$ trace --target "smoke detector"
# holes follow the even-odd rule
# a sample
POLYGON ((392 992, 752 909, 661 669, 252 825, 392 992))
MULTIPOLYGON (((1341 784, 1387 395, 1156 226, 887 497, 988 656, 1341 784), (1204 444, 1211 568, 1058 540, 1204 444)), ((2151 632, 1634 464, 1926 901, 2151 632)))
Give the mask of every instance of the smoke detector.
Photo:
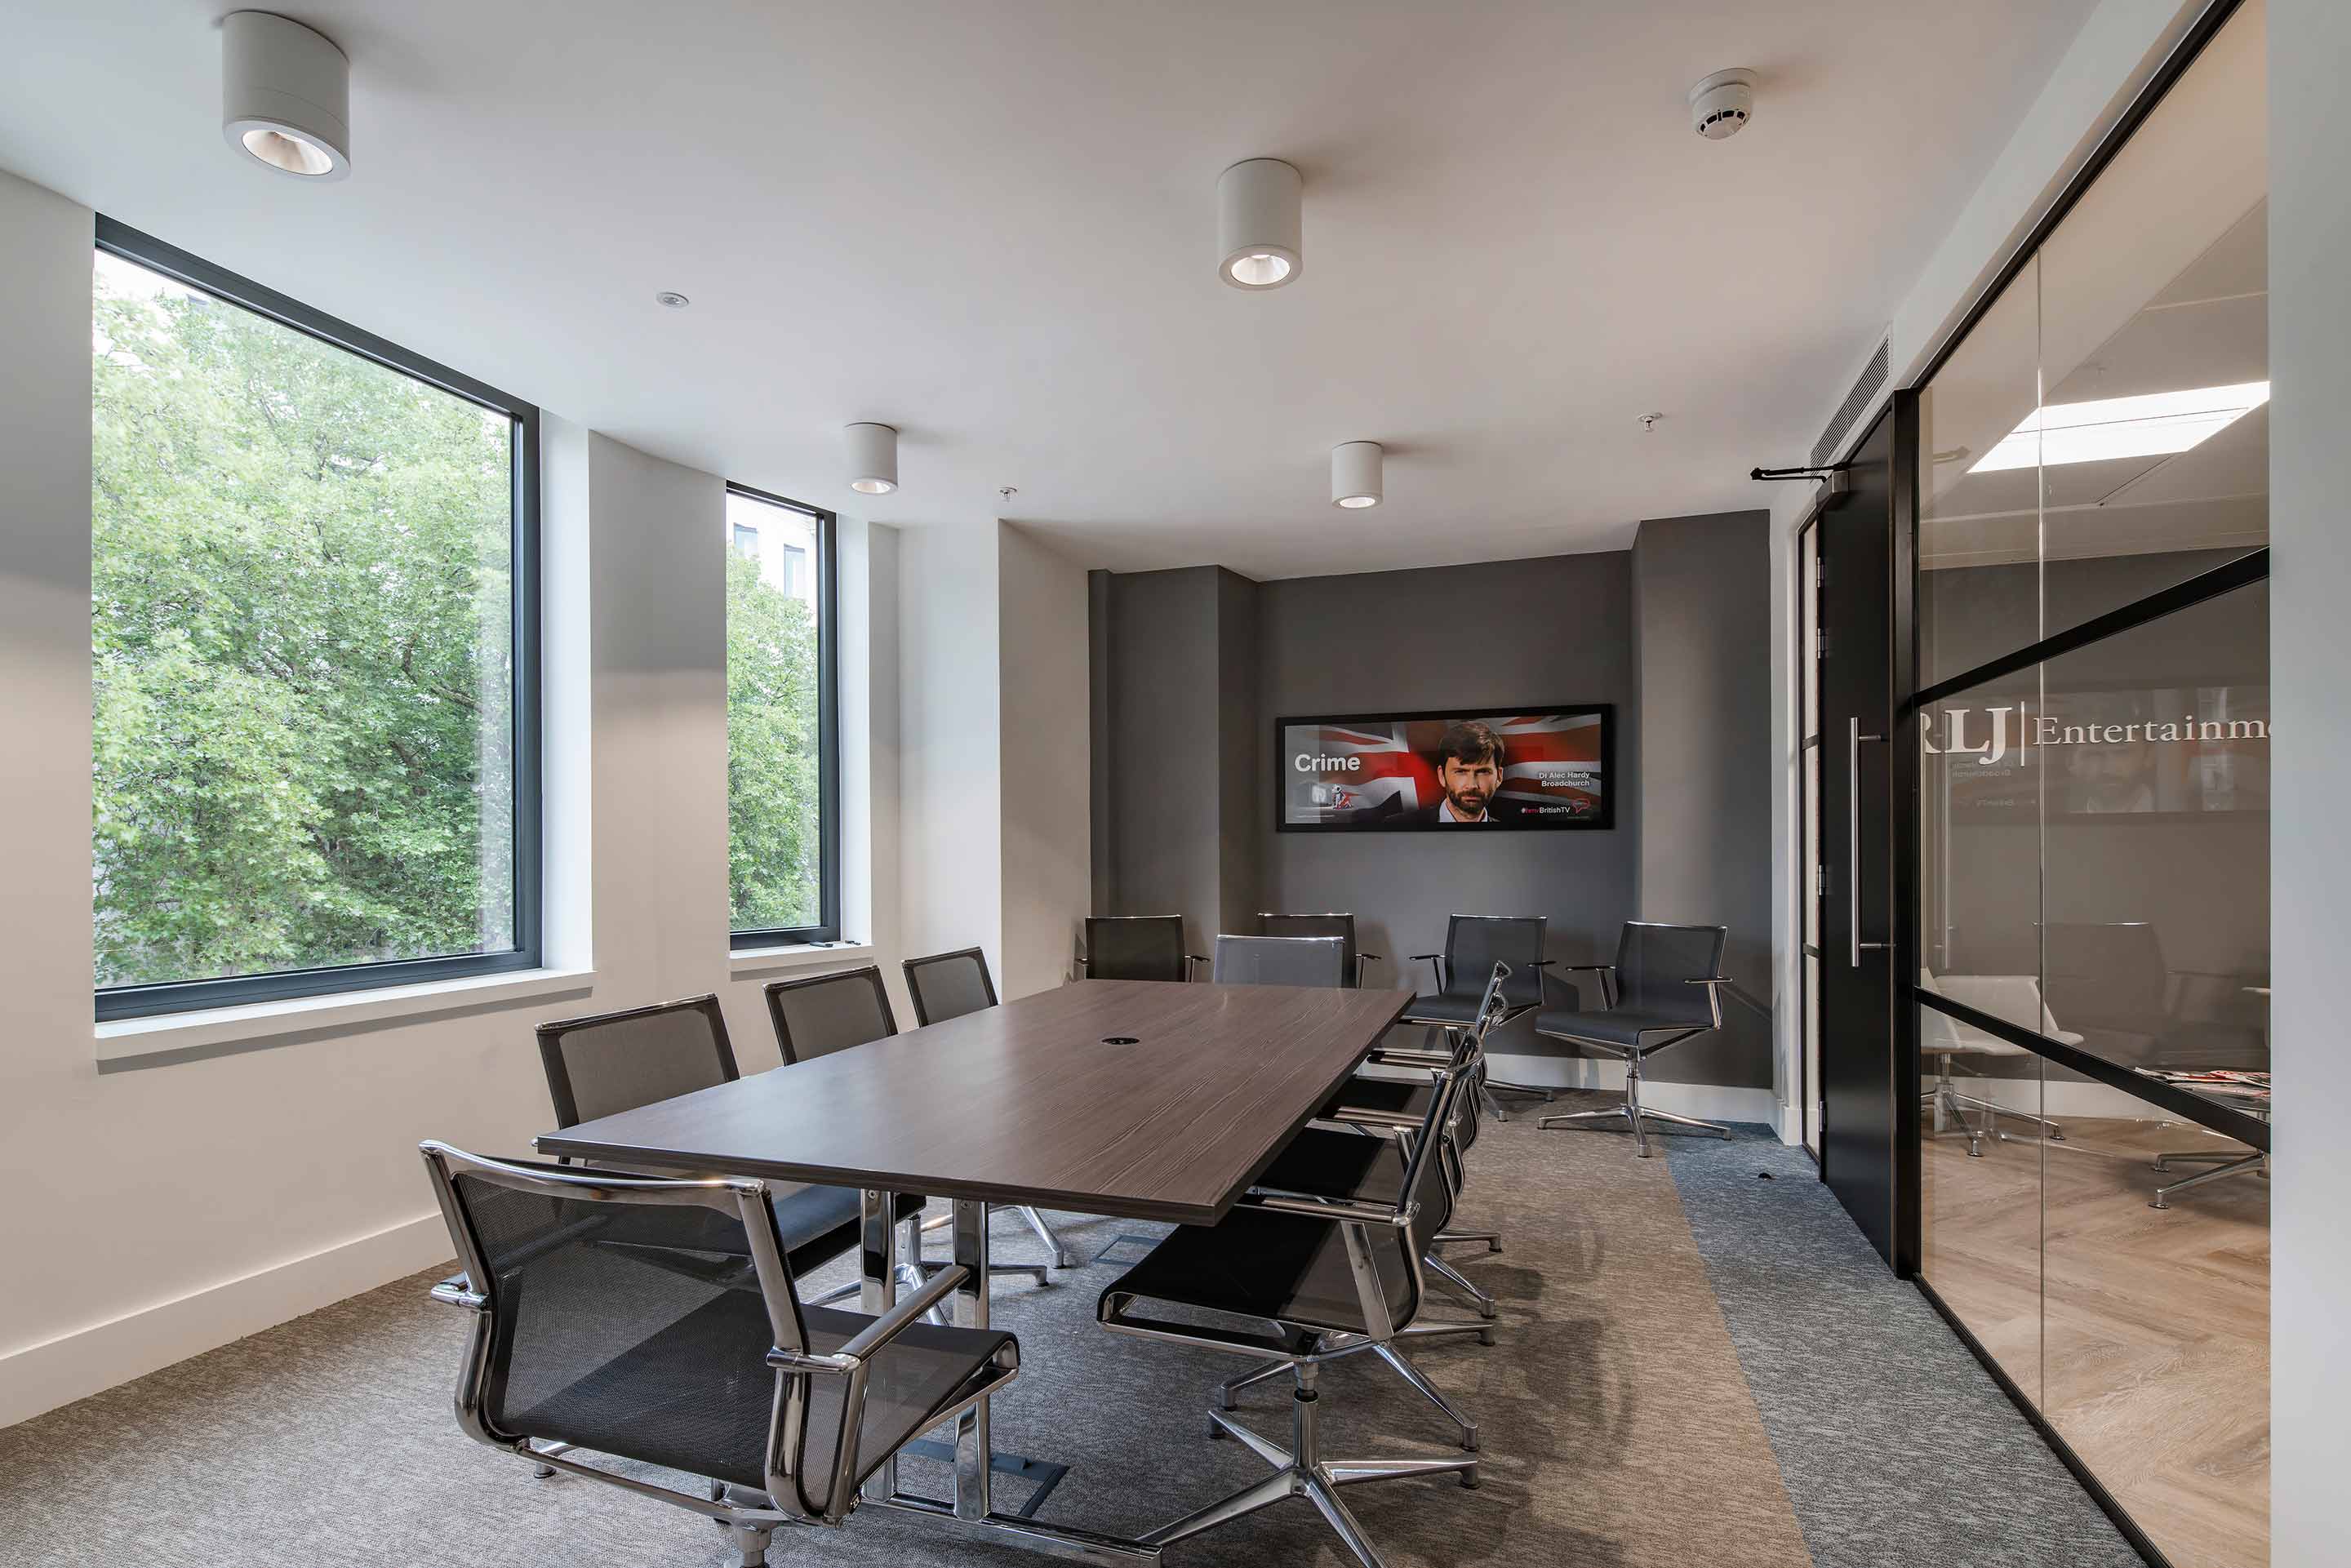
POLYGON ((1720 141, 1734 135, 1746 125, 1752 115, 1756 74, 1748 68, 1735 68, 1710 74, 1691 89, 1687 99, 1695 131, 1705 139, 1720 141))

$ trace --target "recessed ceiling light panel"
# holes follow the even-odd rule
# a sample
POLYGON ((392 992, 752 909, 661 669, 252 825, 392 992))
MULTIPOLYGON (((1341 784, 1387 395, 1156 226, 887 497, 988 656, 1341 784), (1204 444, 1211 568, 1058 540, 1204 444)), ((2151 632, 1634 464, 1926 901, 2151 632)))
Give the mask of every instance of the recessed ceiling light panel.
POLYGON ((2034 411, 1968 471, 1982 473, 2135 457, 2168 455, 2190 450, 2269 400, 2270 383, 2263 382, 2043 406, 2034 411))
POLYGON ((226 141, 265 166, 296 177, 324 181, 342 180, 350 172, 349 63, 340 47, 308 26, 268 12, 235 11, 223 19, 223 128, 226 141))
POLYGON ((1274 288, 1294 280, 1301 270, 1302 179, 1297 168, 1280 160, 1261 157, 1236 163, 1224 172, 1217 183, 1221 278, 1231 287, 1254 291, 1274 288))

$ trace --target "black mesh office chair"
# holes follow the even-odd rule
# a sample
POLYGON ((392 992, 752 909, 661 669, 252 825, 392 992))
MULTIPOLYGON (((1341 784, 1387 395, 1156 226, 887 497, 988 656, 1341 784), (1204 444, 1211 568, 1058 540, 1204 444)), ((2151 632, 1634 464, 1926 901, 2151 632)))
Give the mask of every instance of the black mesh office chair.
POLYGON ((1220 935, 1215 939, 1210 979, 1219 985, 1277 985, 1318 988, 1342 988, 1348 984, 1349 967, 1344 944, 1336 936, 1257 936, 1220 935))
MULTIPOLYGON (((1489 976, 1499 962, 1510 971, 1505 992, 1505 1023, 1544 1006, 1546 916, 1456 915, 1449 917, 1444 954, 1414 955, 1412 962, 1430 961, 1437 988, 1434 992, 1416 996, 1402 1016, 1403 1022, 1454 1029, 1466 1027, 1476 1019, 1489 976)), ((1481 1070, 1476 1090, 1498 1121, 1508 1118, 1494 1091, 1521 1093, 1548 1102, 1554 1097, 1547 1088, 1493 1080, 1481 1070)))
POLYGON ((902 966, 918 1024, 924 1026, 998 1006, 998 1000, 982 948, 973 947, 924 957, 904 959, 902 966))
MULTIPOLYGON (((738 1079, 739 1071, 717 997, 706 996, 543 1023, 536 1031, 557 1123, 562 1128, 738 1079)), ((803 1275, 858 1246, 862 1196, 852 1188, 774 1184, 770 1188, 789 1266, 803 1275)), ((853 1283, 820 1298, 820 1304, 841 1299, 858 1290, 853 1283)), ((922 1199, 900 1200, 905 1217, 920 1213, 922 1199)))
MULTIPOLYGON (((919 1025, 927 1026, 998 1006, 998 1000, 982 948, 975 947, 924 957, 903 960, 903 968, 919 1025)), ((1028 1204, 990 1204, 990 1212, 1016 1211, 1047 1248, 1056 1267, 1079 1267, 1082 1260, 1062 1242, 1038 1208, 1028 1204)))
POLYGON ((1360 952, 1358 947, 1354 915, 1351 913, 1301 914, 1259 913, 1259 935, 1296 937, 1335 936, 1344 945, 1346 984, 1353 988, 1362 987, 1368 966, 1384 961, 1379 955, 1360 952))
MULTIPOLYGON (((1486 1037, 1507 1013, 1501 992, 1508 977, 1504 966, 1497 965, 1481 1002, 1480 1024, 1469 1030, 1450 1031, 1456 1046, 1447 1064, 1468 1073, 1470 1088, 1462 1093, 1443 1130, 1447 1158, 1444 1170, 1452 1197, 1457 1203, 1466 1185, 1466 1156, 1476 1142, 1482 1119, 1482 1096, 1474 1091, 1484 1068, 1486 1037)), ((1360 1076, 1350 1080, 1318 1113, 1319 1120, 1398 1134, 1417 1127, 1426 1114, 1431 1090, 1426 1083, 1394 1078, 1360 1076)), ((1489 1254, 1503 1250, 1499 1232, 1453 1228, 1449 1220, 1432 1236, 1422 1263, 1443 1283, 1462 1293, 1485 1319, 1498 1315, 1497 1300, 1443 1258, 1437 1249, 1452 1244, 1482 1243, 1489 1254)), ((1374 1050, 1368 1061, 1377 1066, 1426 1069, 1442 1064, 1424 1051, 1383 1046, 1374 1050)))
POLYGON ((1191 965, 1207 961, 1204 956, 1185 952, 1182 915, 1086 916, 1083 925, 1083 948, 1078 956, 1088 978, 1163 981, 1186 981, 1191 977, 1191 965))
POLYGON ((573 1166, 488 1160, 430 1141, 421 1151, 464 1273, 433 1289, 434 1299, 476 1313, 458 1386, 457 1419, 469 1437, 503 1451, 709 1517, 729 1531, 746 1565, 764 1564, 773 1530, 787 1523, 837 1524, 857 1505, 857 1487, 918 1434, 955 1417, 1018 1375, 1019 1343, 1011 1333, 921 1323, 967 1276, 953 1266, 880 1316, 804 1306, 798 1296, 768 1185, 738 1177, 685 1180, 630 1177, 573 1166), (588 1462, 582 1452, 698 1476, 707 1483, 700 1494, 588 1462), (707 1249, 722 1257, 699 1274, 660 1263, 707 1249))
MULTIPOLYGON (((785 1065, 789 1066, 896 1035, 894 1017, 878 966, 871 965, 810 977, 769 982, 763 989, 785 1065)), ((1040 1285, 1050 1282, 1047 1266, 991 1262, 989 1273, 1022 1273, 1033 1276, 1040 1285)), ((902 1219, 920 1213, 926 1200, 920 1196, 900 1195, 897 1200, 902 1219)), ((902 1258, 920 1258, 919 1235, 910 1230, 901 1248, 902 1258)), ((944 1228, 952 1223, 952 1216, 942 1215, 922 1228, 944 1228)), ((938 1266, 926 1261, 918 1266, 926 1271, 938 1266)))
POLYGON ((1614 964, 1568 966, 1568 969, 1599 974, 1604 1004, 1602 1009, 1560 1009, 1539 1012, 1535 1032, 1622 1057, 1626 1064, 1625 1101, 1620 1107, 1542 1116, 1537 1127, 1605 1125, 1620 1116, 1634 1136, 1636 1155, 1648 1155, 1646 1123, 1728 1137, 1728 1130, 1717 1124, 1644 1107, 1640 1092, 1645 1058, 1720 1027, 1721 960, 1727 939, 1727 927, 1627 921, 1621 931, 1618 960, 1614 964))
POLYGON ((1401 1341, 1441 1330, 1488 1335, 1486 1325, 1422 1325, 1416 1322, 1424 1299, 1419 1258, 1445 1205, 1437 1131, 1468 1079, 1461 1072, 1438 1072, 1429 1116, 1402 1165, 1395 1142, 1335 1132, 1279 1159, 1259 1185, 1216 1226, 1181 1226, 1102 1293, 1097 1320, 1113 1332, 1253 1356, 1293 1376, 1291 1444, 1286 1450, 1216 1408, 1210 1411, 1211 1435, 1230 1435, 1274 1469, 1273 1474, 1145 1536, 1144 1542, 1163 1547, 1294 1496, 1310 1500, 1361 1563, 1377 1568, 1380 1558, 1339 1491, 1346 1484, 1448 1472, 1468 1488, 1478 1485, 1477 1458, 1336 1459, 1323 1457, 1319 1432, 1317 1376, 1323 1363, 1364 1352, 1383 1354, 1408 1376, 1417 1376, 1397 1349, 1401 1341), (1307 1184, 1359 1197, 1304 1196, 1283 1183, 1307 1184), (1142 1304, 1166 1302, 1184 1315, 1155 1318, 1142 1304))

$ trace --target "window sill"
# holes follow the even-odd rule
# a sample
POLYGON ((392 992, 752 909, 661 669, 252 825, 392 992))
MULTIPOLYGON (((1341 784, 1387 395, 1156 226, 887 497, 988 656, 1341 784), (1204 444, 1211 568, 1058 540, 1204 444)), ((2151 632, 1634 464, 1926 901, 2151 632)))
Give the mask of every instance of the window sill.
POLYGON ((220 1054, 216 1049, 290 1035, 310 1033, 588 990, 595 980, 595 970, 541 968, 98 1023, 95 1027, 96 1054, 100 1066, 131 1065, 148 1058, 220 1054))
POLYGON ((730 956, 730 973, 737 976, 820 967, 831 964, 868 964, 875 961, 876 949, 870 941, 847 940, 830 944, 798 944, 733 951, 730 956))

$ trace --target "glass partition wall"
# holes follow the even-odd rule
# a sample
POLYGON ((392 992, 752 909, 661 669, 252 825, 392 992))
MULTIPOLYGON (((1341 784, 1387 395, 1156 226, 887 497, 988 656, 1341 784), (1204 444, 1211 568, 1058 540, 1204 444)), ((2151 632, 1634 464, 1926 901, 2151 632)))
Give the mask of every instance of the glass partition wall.
POLYGON ((2268 850, 2267 361, 2263 7, 2248 0, 2224 20, 1920 390, 1917 475, 1917 696, 1907 710, 1919 754, 1914 1016, 1919 1061, 1920 1275, 1929 1290, 2152 1555, 2186 1568, 2267 1562, 2268 850))

